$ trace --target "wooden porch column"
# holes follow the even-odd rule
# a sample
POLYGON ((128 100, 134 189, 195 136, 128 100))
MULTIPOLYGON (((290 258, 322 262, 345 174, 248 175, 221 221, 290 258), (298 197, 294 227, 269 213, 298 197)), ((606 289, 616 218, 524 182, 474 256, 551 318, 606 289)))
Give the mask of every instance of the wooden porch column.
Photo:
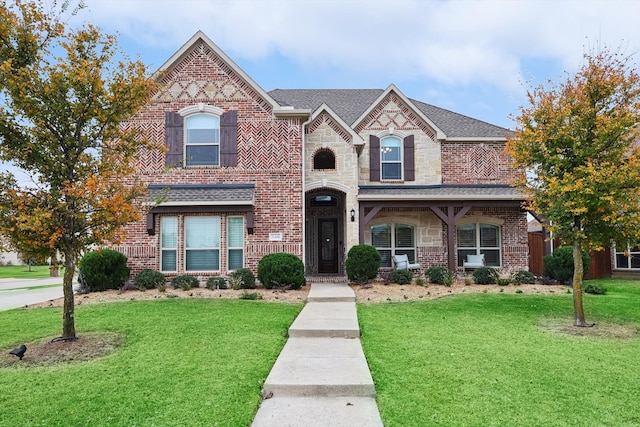
POLYGON ((457 268, 455 248, 455 224, 470 210, 470 206, 463 206, 457 214, 455 214, 455 205, 446 205, 446 214, 438 207, 430 206, 430 208, 447 226, 447 239, 448 261, 448 269, 455 272, 457 268))

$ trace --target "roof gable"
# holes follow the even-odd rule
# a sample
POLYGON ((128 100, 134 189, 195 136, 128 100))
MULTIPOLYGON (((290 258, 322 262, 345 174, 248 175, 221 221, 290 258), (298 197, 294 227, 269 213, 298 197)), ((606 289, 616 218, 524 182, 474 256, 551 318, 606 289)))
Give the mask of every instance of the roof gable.
POLYGON ((172 82, 158 93, 155 98, 160 99, 186 97, 193 99, 205 98, 238 99, 252 98, 268 111, 279 111, 281 106, 212 41, 201 31, 199 31, 162 65, 155 75, 161 82, 172 82), (203 54, 210 58, 228 77, 219 81, 203 80, 180 81, 177 77, 184 69, 195 61, 197 56, 203 54))

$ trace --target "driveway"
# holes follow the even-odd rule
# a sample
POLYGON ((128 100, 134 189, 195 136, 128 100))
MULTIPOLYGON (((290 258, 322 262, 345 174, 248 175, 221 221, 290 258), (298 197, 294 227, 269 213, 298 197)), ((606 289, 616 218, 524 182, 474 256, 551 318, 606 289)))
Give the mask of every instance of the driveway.
POLYGON ((0 279, 0 311, 21 307, 28 305, 47 301, 63 297, 62 276, 55 278, 33 279, 0 279))

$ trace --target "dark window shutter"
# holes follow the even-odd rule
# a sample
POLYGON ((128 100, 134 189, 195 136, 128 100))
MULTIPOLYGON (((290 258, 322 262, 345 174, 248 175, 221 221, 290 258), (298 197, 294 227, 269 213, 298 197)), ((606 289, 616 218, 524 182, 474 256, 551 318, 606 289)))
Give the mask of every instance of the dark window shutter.
POLYGON ((167 149, 166 156, 166 166, 181 166, 183 159, 184 133, 184 122, 183 118, 180 114, 173 112, 165 112, 165 127, 166 139, 165 144, 167 149))
POLYGON ((415 171, 414 148, 414 135, 410 135, 404 138, 404 181, 415 181, 415 171))
POLYGON ((220 162, 221 166, 237 166, 238 158, 238 143, 237 120, 237 111, 229 111, 222 114, 220 122, 220 162))
POLYGON ((380 139, 374 135, 370 135, 369 139, 370 147, 369 146, 370 154, 370 181, 380 181, 380 139))

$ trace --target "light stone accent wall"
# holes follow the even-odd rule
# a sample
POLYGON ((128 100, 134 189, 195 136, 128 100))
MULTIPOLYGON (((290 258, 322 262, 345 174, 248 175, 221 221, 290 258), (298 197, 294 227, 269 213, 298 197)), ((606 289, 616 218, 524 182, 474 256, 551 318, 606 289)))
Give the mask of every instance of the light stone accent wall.
POLYGON ((347 142, 326 122, 317 126, 313 132, 306 135, 305 150, 305 176, 306 192, 311 187, 315 188, 324 187, 338 190, 346 193, 345 210, 345 222, 346 226, 345 235, 345 245, 347 249, 354 245, 358 244, 358 214, 355 222, 350 222, 350 210, 354 209, 358 213, 358 204, 357 200, 358 184, 357 176, 358 158, 355 148, 350 142, 347 142), (331 150, 335 154, 336 164, 336 170, 313 170, 313 155, 322 148, 331 150))
POLYGON ((371 226, 386 223, 400 223, 416 226, 416 247, 440 247, 446 244, 442 221, 430 210, 416 210, 410 211, 390 210, 382 209, 368 225, 365 230, 365 244, 371 244, 371 226))

